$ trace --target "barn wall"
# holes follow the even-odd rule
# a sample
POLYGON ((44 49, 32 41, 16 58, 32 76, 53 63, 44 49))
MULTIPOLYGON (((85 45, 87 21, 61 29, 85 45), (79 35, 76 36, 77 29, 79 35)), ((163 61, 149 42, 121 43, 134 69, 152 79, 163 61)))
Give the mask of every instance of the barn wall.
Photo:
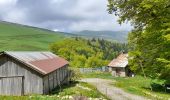
POLYGON ((3 95, 18 95, 18 96, 22 95, 23 91, 22 93, 22 87, 23 87, 22 83, 23 79, 22 77, 4 77, 0 79, 0 94, 3 95))
MULTIPOLYGON (((3 76, 7 77, 5 76, 24 76, 24 95, 33 94, 43 94, 43 81, 42 77, 32 70, 30 69, 26 66, 11 58, 7 56, 2 56, 4 57, 0 57, 0 74, 1 78, 3 76)), ((20 89, 19 87, 18 89, 20 89)))
POLYGON ((47 75, 43 78, 44 82, 44 94, 47 94, 51 91, 56 87, 60 85, 61 85, 67 81, 63 81, 67 78, 68 69, 68 65, 67 65, 63 67, 62 67, 51 73, 47 75))

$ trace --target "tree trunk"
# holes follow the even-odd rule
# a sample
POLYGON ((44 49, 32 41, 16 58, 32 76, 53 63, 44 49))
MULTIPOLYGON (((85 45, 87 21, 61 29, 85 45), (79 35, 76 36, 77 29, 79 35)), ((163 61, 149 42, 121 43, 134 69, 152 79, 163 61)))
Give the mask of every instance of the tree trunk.
MULTIPOLYGON (((143 73, 145 79, 146 79, 146 75, 141 61, 139 62, 141 63, 139 63, 143 73)), ((151 92, 152 91, 152 87, 150 83, 151 92)))
POLYGON ((144 77, 145 79, 146 77, 146 75, 143 68, 143 67, 141 60, 139 63, 143 73, 144 77))

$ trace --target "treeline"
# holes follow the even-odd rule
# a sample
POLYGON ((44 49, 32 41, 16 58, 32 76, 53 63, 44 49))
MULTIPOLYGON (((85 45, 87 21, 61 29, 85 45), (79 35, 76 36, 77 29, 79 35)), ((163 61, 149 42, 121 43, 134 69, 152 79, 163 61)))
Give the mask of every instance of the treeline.
POLYGON ((127 52, 127 45, 124 43, 120 43, 112 42, 101 39, 94 39, 96 38, 90 39, 85 39, 77 37, 73 38, 69 38, 62 40, 64 41, 53 43, 50 47, 50 48, 52 51, 54 53, 62 57, 63 57, 69 61, 70 61, 70 66, 73 67, 97 67, 106 66, 113 58, 117 57, 120 52, 127 52))

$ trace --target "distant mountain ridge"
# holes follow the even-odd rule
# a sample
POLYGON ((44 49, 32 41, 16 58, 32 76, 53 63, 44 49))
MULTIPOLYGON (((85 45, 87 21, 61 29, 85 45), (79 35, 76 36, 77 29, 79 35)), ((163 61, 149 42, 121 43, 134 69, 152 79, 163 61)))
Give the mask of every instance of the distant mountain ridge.
POLYGON ((14 25, 12 26, 17 26, 18 28, 22 27, 21 28, 25 27, 30 28, 37 30, 39 30, 43 31, 47 33, 59 34, 64 36, 67 37, 78 37, 91 38, 89 39, 94 38, 100 38, 113 41, 122 42, 127 42, 128 32, 129 31, 96 31, 86 30, 77 32, 73 32, 67 33, 69 32, 63 32, 57 31, 57 32, 47 29, 36 27, 32 26, 24 25, 21 24, 8 22, 4 21, 0 21, 1 26, 3 23, 4 25, 8 24, 9 26, 14 25))
POLYGON ((73 34, 77 34, 75 35, 89 38, 101 38, 109 40, 114 40, 112 41, 116 40, 118 42, 127 42, 128 32, 129 31, 93 31, 86 30, 78 32, 73 32, 73 34))

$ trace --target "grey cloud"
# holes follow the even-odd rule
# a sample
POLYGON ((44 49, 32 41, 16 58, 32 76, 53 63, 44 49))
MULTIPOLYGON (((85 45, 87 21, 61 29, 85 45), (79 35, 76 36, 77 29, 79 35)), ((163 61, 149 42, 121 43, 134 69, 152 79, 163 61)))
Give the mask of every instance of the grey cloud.
MULTIPOLYGON (((4 8, 0 7, 0 14, 0 19, 3 20, 20 23, 22 24, 31 25, 44 28, 53 29, 57 29, 61 31, 72 31, 91 30, 116 30, 114 31, 121 30, 130 30, 131 26, 128 24, 124 24, 121 26, 116 22, 117 18, 113 15, 109 15, 106 10, 107 0, 3 0, 1 1, 8 2, 2 7, 4 8)), ((0 6, 1 6, 2 3, 0 1, 0 6)))

